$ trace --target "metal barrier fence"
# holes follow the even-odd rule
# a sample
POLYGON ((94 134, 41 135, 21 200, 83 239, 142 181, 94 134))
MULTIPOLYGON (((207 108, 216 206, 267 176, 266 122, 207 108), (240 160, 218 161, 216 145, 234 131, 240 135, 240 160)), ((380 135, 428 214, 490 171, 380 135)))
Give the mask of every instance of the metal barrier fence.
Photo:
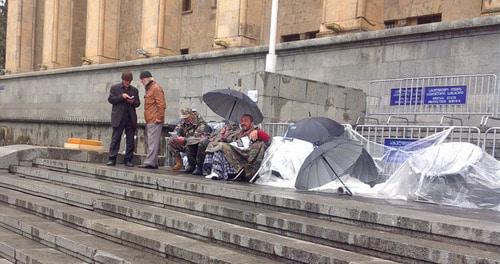
POLYGON ((355 130, 368 140, 381 144, 388 145, 387 139, 395 140, 399 139, 406 140, 416 140, 424 138, 451 128, 452 130, 450 134, 447 138, 447 141, 460 142, 467 142, 478 145, 481 145, 481 133, 479 127, 463 126, 459 127, 459 126, 454 127, 446 126, 413 126, 381 125, 358 125, 355 130))
POLYGON ((500 127, 491 127, 485 131, 483 138, 483 144, 482 146, 484 151, 488 153, 494 157, 498 159, 500 159, 500 127))
POLYGON ((287 131, 288 127, 291 124, 289 123, 263 123, 262 125, 262 129, 268 133, 271 137, 278 136, 284 136, 287 131))
MULTIPOLYGON (((402 126, 392 125, 361 125, 356 127, 356 131, 368 140, 374 142, 387 146, 399 148, 406 145, 414 141, 424 138, 451 128, 452 130, 446 139, 446 142, 466 142, 481 146, 481 132, 479 128, 475 127, 470 127, 464 126, 460 127, 440 126, 408 126, 400 125, 402 126)), ((370 144, 368 147, 368 151, 372 153, 383 150, 377 149, 371 149, 370 144)))
POLYGON ((375 125, 360 125, 356 127, 356 131, 368 140, 384 145, 396 147, 399 147, 419 139, 424 138, 451 128, 452 130, 446 139, 446 142, 466 142, 474 144, 482 148, 487 153, 500 160, 500 127, 493 127, 488 129, 482 134, 480 128, 471 126, 419 126, 375 125))
POLYGON ((485 115, 500 116, 500 87, 497 83, 497 76, 493 74, 477 74, 473 75, 439 76, 397 79, 375 80, 370 82, 367 92, 367 115, 410 115, 415 114, 438 115, 485 115))

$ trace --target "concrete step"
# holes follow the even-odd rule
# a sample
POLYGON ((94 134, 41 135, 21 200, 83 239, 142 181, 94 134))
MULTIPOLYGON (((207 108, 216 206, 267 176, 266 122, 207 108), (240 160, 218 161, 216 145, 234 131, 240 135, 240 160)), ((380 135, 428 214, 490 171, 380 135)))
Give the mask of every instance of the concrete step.
POLYGON ((9 177, 9 175, 1 174, 0 173, 0 177, 2 177, 2 181, 0 181, 0 186, 10 186, 13 188, 21 188, 50 198, 59 201, 66 203, 80 206, 84 208, 91 209, 95 200, 100 199, 104 199, 109 198, 106 196, 82 191, 72 188, 61 186, 55 188, 52 184, 43 182, 35 181, 17 177, 9 177))
MULTIPOLYGON (((86 233, 104 238, 127 246, 136 247, 153 253, 162 257, 180 259, 184 262, 197 263, 279 263, 271 259, 253 255, 218 245, 214 245, 209 243, 185 237, 142 225, 129 222, 109 216, 104 215, 81 208, 64 204, 35 196, 12 190, 0 188, 1 200, 19 209, 26 209, 38 215, 43 216, 62 223, 86 233)), ((91 243, 92 239, 87 240, 91 243)))
MULTIPOLYGON (((379 259, 309 242, 252 229, 232 224, 171 210, 138 204, 111 198, 106 199, 97 199, 93 202, 95 211, 103 212, 123 217, 126 221, 135 220, 141 224, 146 224, 159 229, 171 230, 195 238, 200 238, 252 252, 282 259, 306 263, 316 260, 320 262, 346 262, 354 260, 370 262, 371 261, 380 261, 379 259), (129 215, 121 210, 129 210, 129 215)), ((12 183, 11 187, 30 193, 29 184, 24 185, 28 181, 37 182, 32 180, 20 179, 13 175, 2 175, 0 181, 6 185, 12 183)), ((112 238, 120 235, 115 229, 109 230, 106 223, 111 220, 98 218, 99 222, 103 221, 105 223, 96 227, 107 231, 112 238)), ((50 204, 50 208, 55 210, 58 205, 50 204)), ((46 190, 50 184, 43 183, 46 190)), ((53 184, 54 189, 61 187, 53 184)), ((68 196, 69 199, 76 196, 68 196)))
MULTIPOLYGON (((55 183, 60 183, 109 195, 116 196, 121 199, 136 199, 162 207, 187 210, 191 213, 212 217, 226 221, 236 220, 238 224, 314 242, 397 261, 403 261, 407 262, 412 260, 429 261, 436 261, 440 258, 452 256, 463 257, 476 255, 477 260, 488 255, 488 251, 500 251, 500 247, 490 246, 478 251, 482 246, 472 245, 469 241, 465 241, 466 246, 461 246, 448 240, 444 242, 398 234, 308 217, 258 208, 249 205, 212 199, 154 190, 85 177, 30 167, 12 167, 11 171, 40 180, 49 180, 55 183)), ((159 218, 168 228, 179 229, 173 223, 178 226, 194 228, 205 225, 206 221, 189 220, 187 224, 183 215, 172 211, 149 206, 137 205, 131 202, 110 199, 104 200, 94 200, 94 208, 99 210, 154 226, 158 224, 159 218)), ((182 232, 194 233, 190 230, 180 228, 182 232)), ((499 256, 490 256, 494 258, 499 256)))
POLYGON ((65 254, 35 241, 24 237, 4 228, 0 227, 0 256, 6 259, 6 263, 33 264, 37 263, 42 264, 72 264, 89 263, 65 254))
POLYGON ((198 177, 182 175, 164 170, 150 171, 120 167, 113 168, 98 164, 46 159, 38 159, 33 162, 36 166, 59 170, 66 172, 104 179, 152 189, 166 190, 204 197, 222 199, 227 201, 245 203, 249 205, 268 208, 272 210, 304 215, 311 218, 327 219, 339 222, 361 226, 368 226, 374 229, 415 236, 422 236, 445 240, 464 240, 481 244, 500 246, 500 226, 495 223, 500 222, 500 213, 486 210, 475 210, 454 208, 393 200, 389 201, 356 197, 347 198, 343 196, 319 194, 310 192, 300 192, 288 189, 283 189, 266 186, 213 181, 198 177))
POLYGON ((0 257, 0 264, 14 264, 6 259, 0 257))
POLYGON ((171 260, 109 241, 63 225, 59 223, 9 207, 5 205, 0 205, 0 226, 4 227, 25 237, 39 242, 50 247, 89 263, 100 263, 104 264, 111 263, 141 263, 162 264, 179 263, 179 259, 171 260))

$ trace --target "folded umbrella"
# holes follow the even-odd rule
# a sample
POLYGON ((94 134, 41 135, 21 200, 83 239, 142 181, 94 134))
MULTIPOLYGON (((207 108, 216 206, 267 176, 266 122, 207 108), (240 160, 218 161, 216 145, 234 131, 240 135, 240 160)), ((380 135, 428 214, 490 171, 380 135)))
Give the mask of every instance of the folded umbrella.
POLYGON ((255 102, 245 94, 241 92, 235 90, 227 89, 219 89, 208 92, 203 95, 203 100, 211 110, 220 116, 227 120, 233 121, 238 123, 240 118, 244 114, 248 114, 252 116, 254 120, 254 124, 260 124, 263 120, 263 116, 261 111, 255 102))
POLYGON ((287 137, 301 139, 312 143, 318 145, 325 140, 333 136, 334 137, 342 135, 344 132, 344 126, 333 120, 329 118, 323 117, 309 117, 300 120, 294 124, 290 125, 285 136, 287 137))

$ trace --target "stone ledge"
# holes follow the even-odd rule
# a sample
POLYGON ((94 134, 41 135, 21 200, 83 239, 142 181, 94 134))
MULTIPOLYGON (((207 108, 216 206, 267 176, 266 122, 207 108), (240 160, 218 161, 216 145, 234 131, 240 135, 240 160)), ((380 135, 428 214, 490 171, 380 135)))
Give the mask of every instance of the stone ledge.
MULTIPOLYGON (((151 203, 159 207, 180 208, 205 217, 218 217, 224 221, 230 219, 238 221, 242 224, 258 229, 278 233, 273 229, 278 229, 296 238, 303 239, 310 241, 320 239, 322 243, 333 244, 347 250, 359 252, 351 246, 380 252, 384 252, 391 255, 396 253, 385 251, 387 245, 394 245, 398 250, 397 255, 403 257, 425 261, 430 261, 429 256, 422 253, 422 247, 446 255, 455 249, 449 247, 449 238, 440 242, 405 236, 400 234, 333 222, 258 208, 239 203, 232 203, 213 199, 166 192, 116 183, 98 179, 45 170, 38 168, 12 166, 11 172, 41 180, 48 179, 57 183, 67 184, 74 188, 107 195, 116 196, 122 200, 139 200, 143 202, 151 203), (370 243, 375 240, 379 243, 370 243)), ((124 202, 111 199, 95 201, 94 206, 101 210, 145 221, 151 224, 159 224, 157 219, 163 219, 173 215, 160 210, 150 207, 143 207, 137 208, 130 202, 124 202)), ((470 241, 460 241, 462 246, 472 247, 470 241)), ((163 220, 161 222, 171 223, 163 220)))
MULTIPOLYGON (((23 162, 31 162, 38 158, 43 158, 59 160, 66 160, 82 162, 105 163, 108 158, 107 152, 99 152, 79 150, 59 148, 55 147, 48 147, 25 145, 10 145, 0 147, 0 169, 8 169, 10 165, 18 165, 23 162)), ((134 154, 133 161, 134 164, 140 164, 145 157, 143 154, 134 154)), ((159 162, 160 166, 164 166, 165 162, 165 156, 159 156, 159 162)), ((123 155, 118 153, 117 162, 119 163, 123 162, 123 155)))
MULTIPOLYGON (((341 250, 281 236, 236 226, 218 221, 160 208, 137 204, 133 205, 129 202, 116 200, 105 197, 99 198, 99 196, 90 194, 82 201, 83 195, 79 195, 80 191, 66 189, 59 186, 43 186, 41 190, 34 187, 39 183, 20 180, 16 181, 14 176, 12 181, 7 182, 5 176, 1 180, 3 185, 13 187, 20 190, 49 198, 55 197, 62 202, 69 202, 78 206, 96 211, 108 212, 113 215, 124 216, 126 220, 138 219, 157 226, 163 229, 170 229, 185 233, 203 237, 261 253, 286 259, 307 263, 309 258, 327 260, 331 262, 338 261, 344 261, 356 259, 360 261, 369 261, 373 258, 341 250), (276 248, 287 248, 288 252, 278 252, 276 248), (87 199, 93 204, 90 208, 84 205, 89 203, 87 199), (66 198, 58 193, 62 191, 65 193, 66 198)), ((96 215, 96 221, 89 221, 84 227, 89 228, 96 227, 100 233, 106 233, 109 229, 108 222, 114 222, 118 221, 108 217, 100 218, 96 215)), ((127 222, 127 225, 135 226, 135 231, 141 231, 142 226, 127 222)), ((67 211, 70 218, 75 208, 67 211)), ((55 204, 51 203, 51 210, 58 208, 55 204)), ((83 214, 78 214, 77 218, 85 218, 83 214)), ((151 228, 143 227, 144 229, 156 232, 151 228)), ((112 233, 112 237, 116 237, 116 233, 112 233)), ((134 232, 134 237, 139 234, 134 232)), ((118 220, 124 223, 126 221, 118 220)))
MULTIPOLYGON (((81 261, 49 247, 26 238, 10 230, 0 227, 0 254, 14 263, 48 263, 55 264, 78 263, 82 263, 81 261)), ((0 260, 0 263, 5 263, 0 260)))
POLYGON ((69 227, 63 225, 44 218, 25 213, 12 208, 0 205, 1 210, 0 217, 0 224, 27 238, 39 241, 43 244, 85 261, 100 263, 101 264, 114 263, 127 264, 134 263, 137 258, 143 259, 149 263, 154 264, 167 263, 167 260, 158 256, 142 252, 139 250, 123 246, 69 227))
POLYGON ((28 195, 19 192, 3 189, 1 196, 8 196, 7 201, 10 205, 29 210, 47 217, 53 218, 64 222, 87 233, 94 234, 125 245, 129 244, 142 247, 164 256, 169 256, 197 263, 231 263, 237 260, 248 261, 244 263, 278 263, 269 259, 259 257, 246 254, 189 238, 170 233, 160 230, 142 225, 107 216, 101 215, 95 212, 73 207, 64 206, 45 199, 28 195))
MULTIPOLYGON (((309 213, 351 221, 355 221, 395 228, 467 240, 494 245, 500 245, 500 228, 487 221, 453 216, 419 210, 412 210, 394 206, 378 204, 354 200, 347 200, 340 198, 319 196, 313 193, 296 192, 292 190, 276 188, 266 186, 240 185, 209 181, 192 177, 179 177, 172 175, 161 175, 157 173, 106 167, 102 165, 88 164, 75 162, 59 161, 57 167, 65 166, 69 172, 100 176, 119 181, 150 188, 191 193, 230 200, 234 199, 254 204, 295 211, 309 213)), ((39 159, 34 162, 38 165, 50 167, 52 161, 39 159)))
MULTIPOLYGON (((336 36, 278 44, 277 49, 278 53, 296 49, 302 49, 356 42, 398 37, 430 33, 436 33, 440 32, 479 28, 483 27, 500 26, 500 16, 487 16, 455 21, 435 23, 374 31, 351 33, 344 34, 336 36)), ((199 63, 204 60, 245 56, 257 56, 264 59, 265 55, 268 50, 268 46, 256 46, 258 47, 232 48, 225 50, 205 52, 203 53, 163 57, 143 59, 114 63, 66 68, 33 72, 15 74, 0 76, 0 80, 50 75, 64 74, 69 73, 92 71, 140 66, 145 66, 161 64, 186 63, 199 63)))

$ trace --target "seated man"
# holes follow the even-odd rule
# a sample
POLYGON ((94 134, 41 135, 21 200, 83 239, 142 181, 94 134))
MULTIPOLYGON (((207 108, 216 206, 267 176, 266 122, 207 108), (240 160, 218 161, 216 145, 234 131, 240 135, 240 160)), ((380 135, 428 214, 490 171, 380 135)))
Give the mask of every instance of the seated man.
POLYGON ((268 134, 253 125, 253 116, 244 113, 240 119, 240 129, 230 133, 217 142, 211 142, 206 149, 207 154, 205 160, 205 167, 211 168, 211 173, 206 177, 213 179, 223 179, 227 180, 233 177, 243 176, 241 178, 250 178, 256 173, 259 168, 261 163, 270 138, 268 134))
POLYGON ((174 170, 179 170, 183 167, 183 163, 180 154, 182 152, 186 154, 188 158, 188 166, 185 170, 186 173, 191 173, 195 175, 202 175, 202 168, 205 157, 205 148, 208 143, 208 137, 211 131, 211 129, 206 123, 198 114, 197 112, 189 108, 181 110, 181 116, 182 120, 180 124, 178 124, 174 130, 173 134, 168 143, 173 155, 175 158, 175 165, 171 168, 174 170))

